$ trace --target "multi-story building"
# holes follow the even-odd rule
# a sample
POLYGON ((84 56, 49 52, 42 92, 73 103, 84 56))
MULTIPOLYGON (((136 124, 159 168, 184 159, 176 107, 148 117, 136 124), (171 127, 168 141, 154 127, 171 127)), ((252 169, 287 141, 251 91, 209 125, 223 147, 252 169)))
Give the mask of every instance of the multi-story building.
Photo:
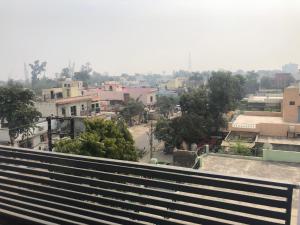
POLYGON ((75 97, 56 100, 56 101, 41 102, 37 102, 36 101, 35 106, 39 112, 41 112, 43 117, 52 116, 70 117, 71 116, 86 116, 93 115, 97 113, 100 113, 101 110, 106 111, 109 109, 109 105, 107 101, 102 101, 99 97, 95 96, 78 96, 80 97, 75 97))
POLYGON ((166 89, 171 90, 176 90, 176 89, 184 87, 185 83, 187 79, 186 77, 177 77, 173 79, 168 81, 166 84, 166 89))
MULTIPOLYGON (((44 120, 46 119, 41 119, 40 121, 35 124, 35 128, 32 128, 28 135, 20 135, 15 139, 14 144, 15 147, 23 147, 41 150, 46 150, 48 145, 47 141, 48 141, 47 131, 48 131, 47 121, 44 120)), ((1 123, 0 126, 0 143, 3 145, 10 145, 9 129, 5 126, 5 123, 1 123)), ((57 125, 57 121, 54 120, 50 122, 53 129, 56 129, 57 125)))
POLYGON ((292 86, 285 88, 280 112, 256 111, 246 111, 242 114, 236 115, 228 125, 229 134, 227 136, 224 143, 224 147, 230 142, 238 140, 245 140, 253 145, 257 143, 270 143, 276 145, 280 145, 282 149, 293 149, 300 150, 300 93, 299 86, 292 86))
POLYGON ((61 87, 56 88, 44 89, 42 91, 42 97, 43 101, 48 101, 60 99, 65 98, 74 97, 83 96, 83 90, 84 90, 82 81, 74 81, 69 78, 67 78, 67 79, 61 82, 61 87))
POLYGON ((156 88, 140 87, 126 87, 128 88, 123 88, 123 92, 129 94, 129 98, 130 98, 141 101, 145 106, 151 106, 155 105, 157 100, 156 98, 157 94, 157 90, 156 88))

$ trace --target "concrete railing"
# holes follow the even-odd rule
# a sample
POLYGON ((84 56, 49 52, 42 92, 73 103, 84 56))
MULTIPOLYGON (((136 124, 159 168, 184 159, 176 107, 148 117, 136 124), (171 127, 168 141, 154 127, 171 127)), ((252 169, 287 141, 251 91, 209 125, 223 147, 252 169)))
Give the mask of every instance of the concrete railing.
POLYGON ((256 127, 256 124, 252 124, 248 123, 250 124, 246 123, 232 123, 232 127, 237 128, 245 128, 250 129, 248 128, 253 129, 257 128, 256 127))
POLYGON ((300 152, 288 151, 275 150, 263 149, 263 160, 268 161, 274 161, 285 162, 296 163, 300 163, 300 152))

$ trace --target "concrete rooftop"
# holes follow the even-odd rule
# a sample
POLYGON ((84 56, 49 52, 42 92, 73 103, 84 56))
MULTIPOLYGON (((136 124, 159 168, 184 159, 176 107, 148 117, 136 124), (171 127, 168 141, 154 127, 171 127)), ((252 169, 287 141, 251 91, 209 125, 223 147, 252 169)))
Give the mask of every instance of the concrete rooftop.
MULTIPOLYGON (((235 176, 240 176, 258 178, 270 179, 275 181, 295 183, 296 184, 300 184, 300 164, 292 163, 284 163, 265 161, 259 160, 259 158, 255 160, 253 159, 240 157, 230 156, 224 156, 216 154, 210 154, 207 156, 203 157, 203 165, 200 170, 220 173, 235 176)), ((295 190, 293 198, 292 224, 296 224, 296 220, 299 190, 295 190)))
POLYGON ((281 124, 285 123, 282 118, 283 117, 265 116, 260 116, 244 115, 240 115, 239 114, 233 123, 234 124, 253 124, 268 123, 272 123, 281 124))

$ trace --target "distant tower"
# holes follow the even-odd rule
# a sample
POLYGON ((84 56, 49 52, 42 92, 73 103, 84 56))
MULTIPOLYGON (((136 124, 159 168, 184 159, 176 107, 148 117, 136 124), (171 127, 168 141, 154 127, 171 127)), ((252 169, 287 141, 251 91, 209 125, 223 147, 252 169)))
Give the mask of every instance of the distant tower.
POLYGON ((24 69, 25 83, 28 84, 29 84, 29 75, 26 63, 24 63, 24 69))
POLYGON ((192 68, 192 61, 191 56, 191 52, 189 52, 188 61, 188 71, 191 72, 192 68))

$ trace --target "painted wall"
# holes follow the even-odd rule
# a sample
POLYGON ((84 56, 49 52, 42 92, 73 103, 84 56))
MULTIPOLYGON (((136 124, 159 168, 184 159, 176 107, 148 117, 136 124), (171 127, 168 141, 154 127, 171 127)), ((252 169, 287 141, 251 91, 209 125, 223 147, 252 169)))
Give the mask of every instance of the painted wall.
POLYGON ((80 101, 82 102, 71 103, 60 105, 57 106, 57 115, 59 116, 63 116, 62 112, 62 108, 65 108, 66 115, 64 115, 68 117, 71 116, 71 108, 72 106, 76 106, 76 116, 81 116, 82 106, 82 105, 84 106, 84 110, 82 111, 86 111, 90 110, 91 106, 91 101, 80 101))
POLYGON ((51 116, 52 115, 57 116, 57 112, 56 103, 54 102, 35 102, 35 106, 39 112, 41 112, 43 117, 51 116))
POLYGON ((284 93, 282 105, 283 116, 283 120, 286 122, 298 122, 298 107, 300 106, 300 102, 299 89, 298 87, 287 87, 289 88, 285 88, 284 93), (289 104, 294 101, 294 105, 289 104))
POLYGON ((300 152, 286 151, 276 150, 272 150, 264 149, 263 152, 263 160, 268 161, 274 161, 285 162, 300 163, 300 152))

